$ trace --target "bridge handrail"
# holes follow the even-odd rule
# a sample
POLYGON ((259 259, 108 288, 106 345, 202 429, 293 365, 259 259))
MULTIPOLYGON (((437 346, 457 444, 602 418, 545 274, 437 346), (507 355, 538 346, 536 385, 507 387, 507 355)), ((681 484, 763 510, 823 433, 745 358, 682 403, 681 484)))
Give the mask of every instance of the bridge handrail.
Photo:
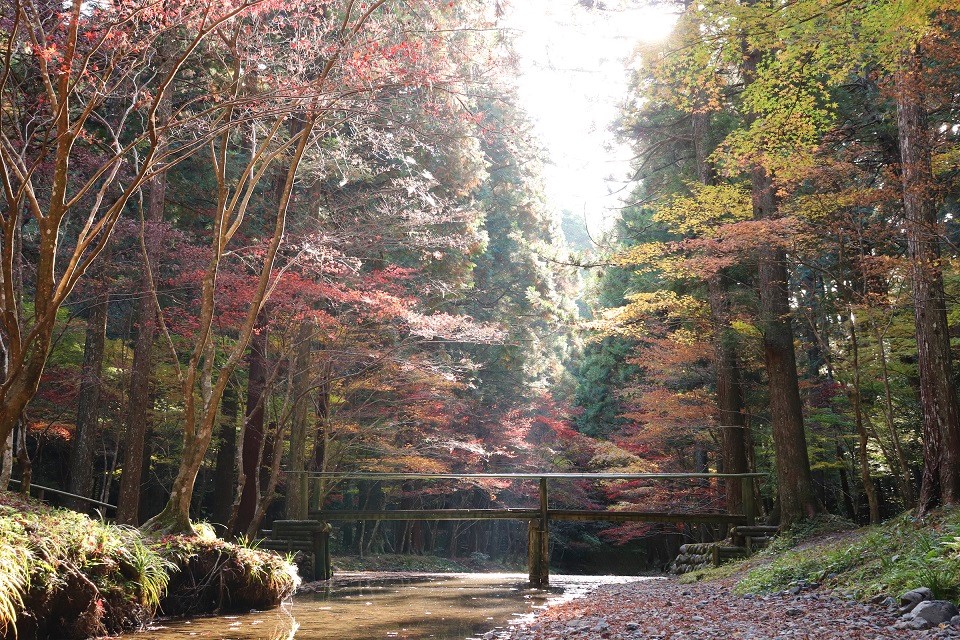
POLYGON ((319 478, 360 480, 457 479, 573 479, 663 479, 756 478, 767 477, 767 473, 743 473, 739 474, 723 473, 571 473, 564 472, 516 473, 401 473, 379 472, 319 472, 303 470, 283 470, 289 474, 300 474, 319 478))
MULTIPOLYGON (((36 489, 42 493, 50 493, 66 497, 75 500, 79 500, 90 504, 99 506, 110 509, 117 509, 116 505, 111 504, 94 499, 53 488, 31 483, 30 490, 36 489)), ((9 479, 11 484, 20 485, 22 481, 15 479, 9 479)))

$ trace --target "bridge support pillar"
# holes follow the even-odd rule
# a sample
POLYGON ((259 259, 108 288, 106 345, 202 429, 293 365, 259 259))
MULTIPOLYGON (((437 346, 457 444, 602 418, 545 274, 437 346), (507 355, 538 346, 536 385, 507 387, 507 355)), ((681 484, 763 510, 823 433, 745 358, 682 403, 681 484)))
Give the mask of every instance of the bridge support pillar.
POLYGON ((313 536, 313 562, 314 580, 327 580, 331 579, 333 574, 330 554, 329 543, 330 535, 332 528, 329 523, 324 522, 319 530, 314 531, 313 536))
POLYGON ((548 586, 549 582, 549 530, 547 478, 539 478, 540 519, 529 521, 528 540, 528 559, 529 579, 530 587, 541 588, 548 586))
POLYGON ((754 491, 754 482, 752 477, 741 477, 741 490, 742 512, 749 518, 751 524, 755 523, 757 516, 757 512, 754 491))

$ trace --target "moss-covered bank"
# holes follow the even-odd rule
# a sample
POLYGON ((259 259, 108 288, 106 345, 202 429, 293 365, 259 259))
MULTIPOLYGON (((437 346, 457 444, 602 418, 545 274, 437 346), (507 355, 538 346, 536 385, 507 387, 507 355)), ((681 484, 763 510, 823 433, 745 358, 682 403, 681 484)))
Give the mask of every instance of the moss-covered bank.
POLYGON ((919 587, 929 587, 937 598, 956 600, 960 595, 960 509, 938 511, 920 520, 908 513, 876 526, 854 529, 851 525, 836 518, 823 518, 803 523, 778 538, 771 547, 747 560, 685 575, 683 581, 722 579, 732 581, 736 593, 767 593, 786 589, 800 582, 816 583, 863 600, 882 595, 895 595, 919 587))
POLYGON ((197 537, 170 536, 158 539, 145 539, 137 529, 97 521, 79 513, 49 507, 14 494, 0 493, 0 638, 72 640, 114 634, 139 627, 157 615, 182 615, 263 609, 275 606, 300 584, 294 566, 276 554, 227 543, 207 533, 197 537))

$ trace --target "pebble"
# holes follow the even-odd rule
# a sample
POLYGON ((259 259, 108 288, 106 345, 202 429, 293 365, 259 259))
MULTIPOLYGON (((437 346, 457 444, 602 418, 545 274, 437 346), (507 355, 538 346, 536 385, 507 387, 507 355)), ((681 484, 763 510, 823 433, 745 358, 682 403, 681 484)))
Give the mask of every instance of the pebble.
POLYGON ((779 638, 830 640, 908 640, 923 638, 933 640, 960 639, 960 615, 937 627, 924 621, 897 619, 895 601, 886 596, 876 598, 868 605, 852 599, 850 594, 833 594, 819 589, 820 584, 797 582, 784 594, 759 596, 752 594, 736 597, 723 582, 680 585, 673 579, 653 579, 614 587, 601 587, 584 598, 565 603, 544 611, 531 623, 513 628, 496 640, 552 640, 605 638, 615 640, 772 640, 779 638), (793 587, 801 590, 792 594, 793 587))

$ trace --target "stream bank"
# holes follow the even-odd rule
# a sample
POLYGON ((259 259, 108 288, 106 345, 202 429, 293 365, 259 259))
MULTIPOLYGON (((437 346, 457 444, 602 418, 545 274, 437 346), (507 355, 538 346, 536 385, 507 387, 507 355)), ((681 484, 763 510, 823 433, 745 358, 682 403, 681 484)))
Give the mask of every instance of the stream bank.
POLYGON ((112 634, 141 627, 159 614, 174 616, 273 608, 293 592, 300 583, 294 567, 276 554, 225 542, 214 537, 211 527, 201 527, 199 536, 165 536, 158 539, 146 538, 135 528, 110 524, 70 510, 53 508, 17 494, 2 492, 0 496, 0 637, 4 640, 75 640, 112 634))
POLYGON ((958 612, 954 604, 960 596, 960 509, 950 508, 927 514, 921 519, 907 512, 879 525, 859 528, 831 515, 802 522, 777 537, 767 549, 748 558, 675 578, 663 578, 647 582, 603 587, 589 597, 545 611, 530 624, 490 638, 520 640, 583 638, 642 639, 647 640, 812 638, 828 640, 915 638, 960 638, 960 616, 943 615, 926 621, 912 610, 909 595, 923 593, 930 606, 951 614, 958 612))

